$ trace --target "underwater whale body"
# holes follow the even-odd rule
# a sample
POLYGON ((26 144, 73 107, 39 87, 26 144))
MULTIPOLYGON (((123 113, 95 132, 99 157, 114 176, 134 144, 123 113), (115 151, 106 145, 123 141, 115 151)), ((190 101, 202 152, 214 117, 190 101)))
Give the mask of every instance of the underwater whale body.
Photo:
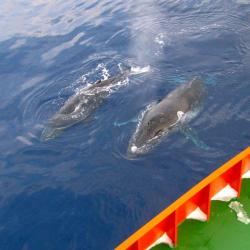
POLYGON ((179 129, 184 132, 187 136, 192 136, 187 133, 191 134, 192 130, 187 127, 188 122, 194 118, 198 113, 206 93, 203 82, 198 78, 193 78, 192 80, 179 86, 168 94, 167 94, 165 98, 160 101, 149 106, 141 115, 135 132, 130 140, 128 148, 128 156, 134 156, 148 152, 155 145, 159 143, 162 137, 167 135, 172 131, 179 129))
POLYGON ((111 93, 119 88, 124 83, 128 76, 131 73, 131 69, 126 69, 121 73, 113 77, 109 78, 105 80, 99 80, 91 85, 81 89, 68 99, 65 103, 60 109, 48 122, 41 135, 41 139, 45 141, 52 139, 56 137, 64 130, 78 123, 87 119, 103 102, 111 93))

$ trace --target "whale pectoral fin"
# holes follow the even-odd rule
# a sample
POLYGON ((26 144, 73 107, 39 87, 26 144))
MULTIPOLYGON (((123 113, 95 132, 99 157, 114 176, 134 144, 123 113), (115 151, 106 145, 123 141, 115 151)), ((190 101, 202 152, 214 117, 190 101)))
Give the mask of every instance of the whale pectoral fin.
POLYGON ((211 148, 201 140, 199 138, 197 132, 190 127, 186 126, 181 126, 180 130, 184 135, 186 138, 186 139, 191 141, 197 146, 202 149, 208 150, 211 148))
POLYGON ((119 122, 115 121, 113 124, 114 126, 119 127, 126 125, 130 123, 137 123, 138 122, 138 118, 133 118, 129 120, 124 122, 119 122))
POLYGON ((82 120, 83 125, 84 124, 92 122, 98 118, 95 116, 87 116, 86 118, 82 120))
POLYGON ((102 82, 99 78, 99 80, 98 80, 93 84, 100 84, 102 82))
POLYGON ((95 116, 90 116, 92 115, 88 116, 80 122, 82 122, 82 124, 86 124, 87 122, 87 124, 92 122, 96 120, 97 120, 97 116, 93 115, 95 116))
POLYGON ((61 134, 62 130, 60 129, 53 128, 49 126, 47 128, 46 126, 42 132, 40 140, 41 138, 41 142, 42 141, 44 142, 49 140, 54 139, 61 134))

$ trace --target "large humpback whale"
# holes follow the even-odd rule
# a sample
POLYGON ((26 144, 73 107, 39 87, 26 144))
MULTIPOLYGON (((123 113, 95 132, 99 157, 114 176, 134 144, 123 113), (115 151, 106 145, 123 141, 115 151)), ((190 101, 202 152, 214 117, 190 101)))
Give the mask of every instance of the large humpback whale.
POLYGON ((105 80, 99 80, 91 85, 81 89, 68 99, 65 103, 55 115, 49 120, 44 129, 41 136, 42 140, 47 140, 55 138, 59 134, 65 129, 79 122, 84 120, 90 116, 103 102, 112 92, 122 86, 129 74, 136 74, 136 72, 131 72, 131 69, 126 69, 119 74, 115 76, 105 80))
MULTIPOLYGON (((153 146, 159 142, 162 137, 170 132, 179 128, 184 128, 187 123, 196 116, 203 100, 206 92, 204 86, 202 82, 199 78, 193 78, 192 80, 179 86, 174 90, 167 95, 164 99, 157 103, 150 105, 142 114, 134 134, 130 140, 128 150, 128 154, 133 156, 135 155, 144 153, 149 151, 153 146)), ((190 129, 183 129, 183 131, 190 132, 190 129)))

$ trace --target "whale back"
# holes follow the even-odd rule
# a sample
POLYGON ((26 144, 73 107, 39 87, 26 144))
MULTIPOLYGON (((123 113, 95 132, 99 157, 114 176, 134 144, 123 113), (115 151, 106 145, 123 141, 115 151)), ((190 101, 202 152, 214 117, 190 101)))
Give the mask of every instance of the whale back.
POLYGON ((42 133, 42 140, 48 140, 54 138, 59 134, 65 129, 72 126, 77 123, 86 119, 102 104, 105 99, 111 92, 115 88, 120 86, 118 83, 126 79, 130 71, 126 71, 122 73, 108 79, 104 80, 99 80, 91 85, 81 89, 68 99, 58 112, 54 114, 52 118, 48 121, 44 130, 42 133))
POLYGON ((166 134, 178 124, 180 119, 179 114, 186 114, 194 110, 201 105, 205 95, 205 90, 202 82, 199 78, 195 78, 187 83, 181 85, 166 95, 166 97, 158 103, 152 106, 150 110, 145 113, 136 132, 134 144, 138 147, 141 147, 155 138, 163 134, 166 134))

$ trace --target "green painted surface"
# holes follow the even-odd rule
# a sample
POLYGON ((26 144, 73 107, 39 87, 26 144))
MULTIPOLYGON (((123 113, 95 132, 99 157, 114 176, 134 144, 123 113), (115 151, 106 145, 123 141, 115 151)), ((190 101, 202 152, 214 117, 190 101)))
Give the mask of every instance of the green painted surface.
MULTIPOLYGON (((240 222, 237 219, 236 213, 232 211, 229 207, 229 202, 214 201, 212 202, 210 220, 207 222, 201 222, 193 220, 187 220, 182 223, 179 227, 178 236, 178 245, 174 250, 250 250, 250 224, 247 225, 240 222)), ((240 198, 237 199, 242 205, 250 218, 250 179, 244 179, 242 185, 242 189, 241 193, 240 198)), ((154 250, 166 250, 171 248, 166 245, 162 244, 151 249, 154 250)))

